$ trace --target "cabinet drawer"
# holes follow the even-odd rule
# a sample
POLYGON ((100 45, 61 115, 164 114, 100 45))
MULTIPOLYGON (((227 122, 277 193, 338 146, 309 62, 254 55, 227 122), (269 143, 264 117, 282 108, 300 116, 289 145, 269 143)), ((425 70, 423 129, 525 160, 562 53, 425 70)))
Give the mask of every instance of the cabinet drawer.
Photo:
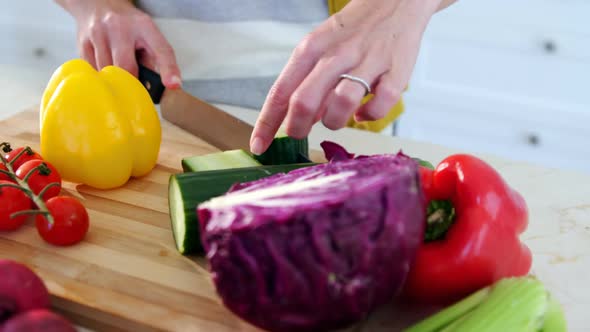
MULTIPOLYGON (((403 115, 399 124, 398 131, 400 136, 444 145, 473 153, 489 153, 511 159, 531 162, 542 165, 590 172, 590 145, 590 132, 582 129, 577 129, 557 123, 548 123, 533 118, 523 121, 521 116, 509 116, 500 112, 495 113, 483 112, 465 106, 445 107, 438 105, 409 101, 407 112, 403 115)), ((590 120, 589 116, 580 115, 569 118, 573 123, 586 124, 590 120)), ((507 111, 517 112, 516 107, 507 111)))
POLYGON ((33 3, 29 1, 6 1, 3 5, 0 14, 0 37, 2 41, 0 45, 0 63, 17 65, 32 66, 39 70, 53 70, 64 61, 78 55, 76 44, 76 24, 71 15, 53 1, 37 1, 33 3))
POLYGON ((590 50, 578 49, 578 53, 567 55, 555 54, 566 40, 572 45, 576 43, 583 44, 590 48, 590 38, 552 39, 543 42, 541 38, 535 40, 531 37, 529 44, 547 44, 543 46, 530 46, 529 52, 506 46, 497 46, 490 42, 471 43, 447 39, 430 39, 425 41, 420 56, 417 73, 418 84, 428 85, 434 88, 469 91, 484 96, 495 95, 501 98, 513 98, 530 99, 540 103, 552 103, 586 105, 590 104, 588 90, 590 83, 590 50), (543 48, 543 50, 533 50, 534 47, 543 48))
POLYGON ((476 153, 490 153, 516 160, 523 160, 549 166, 580 170, 590 172, 590 132, 587 128, 590 118, 589 106, 590 66, 590 2, 583 0, 524 0, 515 2, 510 0, 490 1, 461 1, 434 17, 426 32, 409 90, 404 96, 407 108, 398 126, 398 135, 405 137, 436 143, 476 153))
POLYGON ((38 26, 21 24, 4 24, 0 21, 0 39, 2 42, 0 45, 0 63, 29 66, 33 66, 41 70, 53 70, 65 61, 78 56, 76 44, 76 36, 74 31, 70 30, 61 30, 57 28, 49 29, 38 26))
POLYGON ((526 55, 544 56, 548 58, 553 58, 557 57, 590 63, 590 24, 585 24, 586 28, 574 32, 561 28, 552 28, 545 26, 536 27, 505 23, 499 25, 495 23, 486 23, 478 22, 472 18, 466 19, 456 19, 450 22, 444 21, 432 21, 424 36, 425 43, 433 41, 451 45, 463 44, 468 46, 489 49, 500 49, 526 55))
POLYGON ((544 103, 559 103, 587 105, 589 98, 586 87, 590 85, 590 24, 586 21, 590 15, 590 2, 573 0, 562 1, 554 0, 525 0, 516 2, 504 0, 485 2, 459 2, 434 17, 425 34, 418 69, 420 81, 434 86, 459 89, 470 89, 472 93, 509 98, 516 97, 535 100, 544 103))
POLYGON ((587 34, 590 28, 588 22, 590 15, 590 2, 586 0, 495 0, 493 1, 458 1, 448 8, 434 15, 429 29, 433 32, 442 32, 454 24, 463 26, 467 33, 482 28, 486 28, 490 31, 497 31, 497 36, 504 37, 502 33, 505 26, 517 27, 517 31, 523 28, 541 29, 547 31, 557 31, 569 33, 587 34))

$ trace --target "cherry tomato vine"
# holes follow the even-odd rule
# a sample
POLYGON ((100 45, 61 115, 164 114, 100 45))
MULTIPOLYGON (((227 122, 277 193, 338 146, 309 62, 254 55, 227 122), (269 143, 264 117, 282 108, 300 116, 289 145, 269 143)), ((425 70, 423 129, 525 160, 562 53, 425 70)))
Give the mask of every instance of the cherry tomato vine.
POLYGON ((8 142, 1 142, 0 147, 0 203, 0 231, 14 231, 24 224, 27 215, 36 215, 35 223, 38 233, 45 241, 54 245, 65 246, 80 242, 85 236, 89 227, 88 213, 80 201, 74 197, 60 196, 62 181, 57 169, 29 147, 20 147, 13 150, 8 142))

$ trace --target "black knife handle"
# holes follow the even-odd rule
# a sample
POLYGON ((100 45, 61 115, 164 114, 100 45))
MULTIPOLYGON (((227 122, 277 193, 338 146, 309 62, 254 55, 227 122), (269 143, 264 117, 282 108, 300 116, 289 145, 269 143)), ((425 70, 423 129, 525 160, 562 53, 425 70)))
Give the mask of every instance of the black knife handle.
POLYGON ((139 63, 138 60, 138 79, 144 86, 147 90, 154 104, 159 104, 165 89, 165 87, 162 82, 160 75, 157 73, 139 63))

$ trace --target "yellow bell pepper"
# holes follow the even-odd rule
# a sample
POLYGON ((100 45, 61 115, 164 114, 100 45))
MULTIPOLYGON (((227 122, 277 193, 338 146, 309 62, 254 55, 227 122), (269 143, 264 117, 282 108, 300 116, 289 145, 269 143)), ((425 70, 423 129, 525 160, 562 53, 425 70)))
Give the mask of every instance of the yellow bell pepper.
POLYGON ((161 141, 161 125, 156 109, 145 87, 132 75, 123 69, 115 66, 108 66, 97 72, 89 63, 81 59, 74 59, 66 62, 53 73, 43 94, 40 109, 40 148, 43 158, 54 165, 63 179, 101 189, 108 189, 118 187, 124 184, 132 177, 140 177, 149 173, 157 162, 161 141))

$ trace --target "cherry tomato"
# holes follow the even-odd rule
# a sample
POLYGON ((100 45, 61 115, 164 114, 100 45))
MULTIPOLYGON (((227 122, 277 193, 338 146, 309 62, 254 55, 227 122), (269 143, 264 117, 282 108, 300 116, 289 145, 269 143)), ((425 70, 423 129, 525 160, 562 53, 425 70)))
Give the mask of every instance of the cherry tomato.
MULTIPOLYGON (((19 158, 12 163, 12 169, 16 172, 21 165, 30 160, 41 160, 43 159, 41 155, 31 149, 26 150, 19 158)), ((8 153, 4 156, 7 161, 10 162, 23 150, 27 147, 20 147, 15 149, 8 153)))
MULTIPOLYGON (((9 176, 1 172, 0 173, 0 181, 7 181, 14 182, 9 176)), ((5 165, 0 163, 0 170, 4 171, 8 171, 5 165)))
POLYGON ((48 162, 41 160, 30 160, 21 165, 16 172, 17 177, 23 180, 31 170, 43 164, 47 167, 41 166, 41 169, 34 170, 27 182, 31 190, 37 195, 49 184, 56 182, 60 185, 49 188, 44 194, 42 198, 45 201, 58 195, 61 190, 61 177, 59 173, 55 168, 55 167, 48 162))
POLYGON ((53 218, 53 223, 49 222, 45 215, 40 214, 36 216, 36 227, 41 237, 47 242, 55 245, 64 246, 72 245, 81 241, 85 236, 89 227, 89 219, 88 214, 85 208, 79 200, 73 197, 65 196, 57 196, 48 200, 46 204, 48 210, 53 218))
MULTIPOLYGON (((0 231, 12 231, 18 229, 25 222, 27 217, 26 215, 22 215, 10 218, 11 214, 17 212, 29 209, 30 207, 30 199, 23 191, 17 188, 5 186, 1 186, 0 189, 0 231)), ((14 183, 7 181, 0 181, 0 186, 4 184, 10 184, 14 185, 14 183)))

